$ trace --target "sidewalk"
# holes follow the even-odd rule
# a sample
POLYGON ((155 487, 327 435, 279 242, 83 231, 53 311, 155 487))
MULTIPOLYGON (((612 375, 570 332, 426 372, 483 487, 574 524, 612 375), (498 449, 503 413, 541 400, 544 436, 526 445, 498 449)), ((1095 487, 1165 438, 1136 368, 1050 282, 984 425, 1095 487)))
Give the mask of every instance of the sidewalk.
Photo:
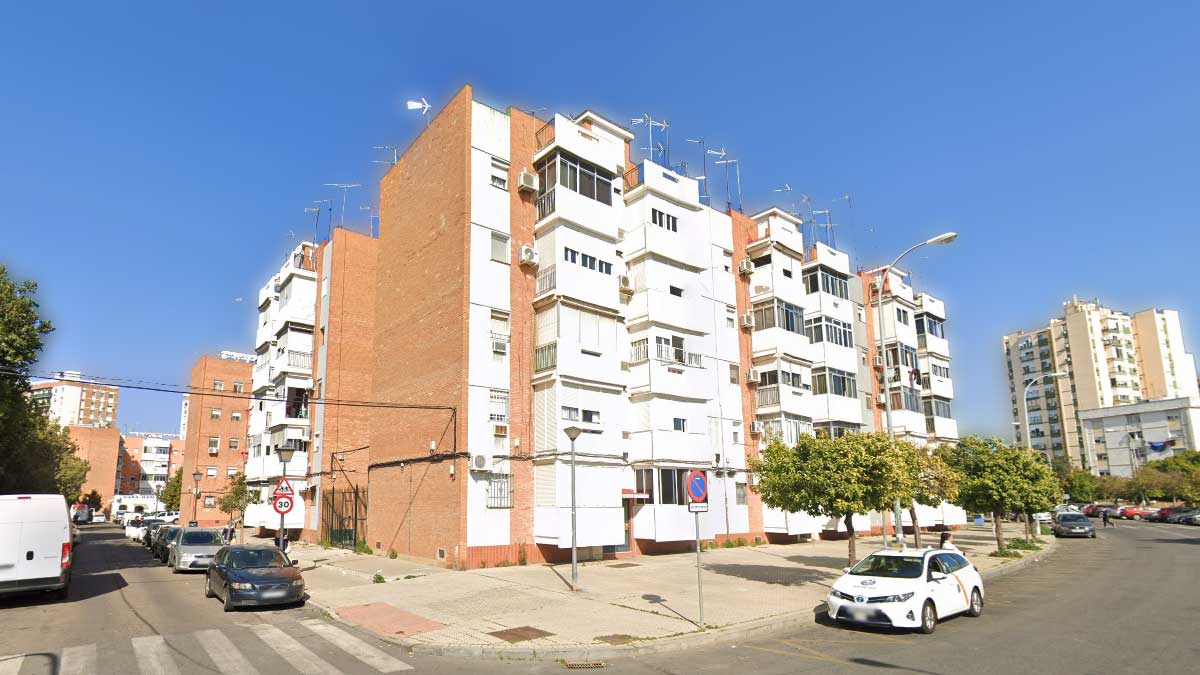
MULTIPOLYGON (((569 589, 570 565, 538 565, 483 569, 462 572, 424 566, 418 562, 298 545, 291 553, 302 561, 311 602, 341 619, 359 625, 418 653, 461 655, 495 654, 510 658, 598 659, 683 648, 810 625, 823 603, 830 584, 840 576, 847 561, 845 540, 714 549, 703 553, 704 616, 708 629, 701 632, 698 623, 697 581, 694 553, 636 557, 624 560, 581 563, 579 593, 569 589), (371 576, 382 573, 387 583, 372 583, 371 576)), ((986 578, 1020 568, 1041 554, 1027 553, 1024 559, 989 558, 995 546, 991 527, 969 525, 955 533, 955 541, 986 578)), ((857 540, 860 558, 880 546, 877 536, 857 540)), ((1023 530, 1019 524, 1006 524, 1006 537, 1018 537, 1023 530)), ((936 544, 937 534, 931 534, 922 543, 936 544)), ((1043 553, 1054 547, 1052 539, 1043 553)))

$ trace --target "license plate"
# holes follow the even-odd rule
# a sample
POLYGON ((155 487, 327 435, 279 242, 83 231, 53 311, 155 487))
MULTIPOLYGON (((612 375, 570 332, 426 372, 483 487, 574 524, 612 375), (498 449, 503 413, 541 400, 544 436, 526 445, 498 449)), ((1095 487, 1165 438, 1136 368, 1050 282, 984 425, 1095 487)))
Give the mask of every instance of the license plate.
POLYGON ((272 590, 270 591, 264 591, 261 596, 262 598, 267 599, 274 599, 284 597, 286 594, 286 590, 272 590))
POLYGON ((1086 530, 1086 528, 1074 528, 1073 531, 1076 532, 1085 532, 1086 530))
POLYGON ((852 607, 850 610, 851 617, 856 620, 865 620, 869 615, 869 611, 865 609, 852 607))

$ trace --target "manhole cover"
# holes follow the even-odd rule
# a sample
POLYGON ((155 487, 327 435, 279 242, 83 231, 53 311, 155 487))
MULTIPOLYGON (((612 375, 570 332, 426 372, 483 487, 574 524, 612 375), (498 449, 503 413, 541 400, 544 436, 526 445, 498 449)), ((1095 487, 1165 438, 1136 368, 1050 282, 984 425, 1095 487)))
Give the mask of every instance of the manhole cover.
POLYGON ((555 634, 530 626, 522 626, 489 633, 491 635, 510 643, 514 643, 552 636, 555 634))
POLYGON ((595 638, 595 640, 607 643, 611 645, 623 645, 631 642, 635 639, 630 635, 618 634, 599 636, 595 638))
POLYGON ((614 568, 624 568, 637 567, 641 564, 633 563, 619 563, 608 566, 614 568))

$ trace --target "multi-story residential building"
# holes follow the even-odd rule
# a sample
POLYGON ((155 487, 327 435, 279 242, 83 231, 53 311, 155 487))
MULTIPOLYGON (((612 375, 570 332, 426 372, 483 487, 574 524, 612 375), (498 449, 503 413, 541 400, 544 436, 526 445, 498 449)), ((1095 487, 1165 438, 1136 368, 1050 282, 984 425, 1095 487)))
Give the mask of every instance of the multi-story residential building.
MULTIPOLYGON (((468 86, 447 104, 382 180, 376 281, 369 445, 370 496, 365 540, 378 552, 397 551, 463 567, 519 560, 562 560, 570 552, 572 500, 577 505, 577 540, 584 559, 686 548, 696 535, 681 484, 690 469, 708 473, 711 509, 699 521, 702 538, 790 538, 843 526, 827 519, 765 510, 751 488, 746 466, 771 433, 791 442, 804 433, 839 434, 882 427, 874 360, 876 330, 862 303, 871 275, 855 280, 846 254, 819 243, 806 255, 799 219, 777 208, 755 214, 719 213, 701 202, 696 180, 650 161, 630 161, 632 133, 593 111, 541 121, 517 110, 500 111, 473 100, 468 86)), ((944 342, 945 309, 933 296, 915 296, 898 270, 885 285, 886 336, 899 436, 921 443, 953 440, 957 435, 950 413, 949 351, 944 342), (926 384, 922 368, 934 369, 944 381, 926 384)), ((962 523, 960 512, 921 518, 924 525, 962 523)), ((325 472, 327 460, 309 465, 310 476, 325 472)), ((856 528, 871 528, 875 517, 859 519, 856 528)))
POLYGON ((70 437, 77 447, 76 456, 89 463, 88 474, 81 488, 81 495, 87 495, 93 490, 100 494, 104 509, 110 505, 114 495, 121 493, 120 480, 120 459, 124 451, 122 438, 119 430, 114 427, 97 424, 87 426, 71 425, 66 427, 70 437))
POLYGON ((1177 311, 1151 309, 1131 315, 1099 305, 1099 301, 1082 301, 1074 297, 1064 304, 1063 316, 1052 319, 1046 327, 1005 335, 1003 342, 1008 374, 1011 410, 1017 438, 1049 458, 1067 460, 1072 466, 1099 470, 1087 463, 1080 412, 1126 405, 1147 399, 1197 396, 1194 359, 1184 348, 1177 311))
POLYGON ((248 419, 251 400, 250 389, 255 356, 223 350, 218 357, 202 355, 192 369, 190 379, 190 399, 182 465, 182 493, 180 506, 182 521, 196 520, 201 526, 223 524, 228 521, 230 515, 220 512, 218 500, 226 491, 229 478, 244 470, 248 419), (198 471, 199 481, 193 479, 198 471))
POLYGON ((75 425, 112 427, 116 419, 120 391, 116 386, 102 385, 87 381, 76 371, 61 372, 62 379, 37 382, 32 383, 30 395, 33 401, 41 405, 51 419, 64 426, 75 425))
POLYGON ((1200 449, 1197 434, 1200 427, 1200 401, 1195 397, 1147 400, 1137 403, 1081 411, 1079 415, 1083 426, 1083 453, 1087 464, 1097 475, 1133 476, 1139 468, 1149 462, 1200 449))
POLYGON ((136 473, 126 473, 127 478, 136 475, 137 482, 127 480, 127 484, 121 486, 121 494, 157 495, 168 481, 171 458, 171 446, 173 441, 179 440, 176 435, 167 433, 141 432, 127 432, 123 436, 126 457, 136 466, 136 473))
POLYGON ((186 438, 187 434, 187 428, 188 414, 190 403, 190 395, 185 393, 182 396, 179 432, 179 438, 186 438))
MULTIPOLYGON (((313 243, 304 242, 297 245, 286 257, 280 269, 258 292, 258 325, 256 333, 252 388, 254 399, 250 407, 248 457, 245 463, 247 488, 258 493, 259 502, 246 509, 245 522, 248 526, 278 529, 279 518, 272 507, 270 498, 284 470, 274 450, 285 445, 295 451, 285 470, 297 493, 307 489, 308 449, 311 436, 309 399, 313 386, 312 348, 316 301, 316 267, 313 243)), ((299 498, 284 522, 287 528, 303 528, 305 523, 305 502, 299 498)))

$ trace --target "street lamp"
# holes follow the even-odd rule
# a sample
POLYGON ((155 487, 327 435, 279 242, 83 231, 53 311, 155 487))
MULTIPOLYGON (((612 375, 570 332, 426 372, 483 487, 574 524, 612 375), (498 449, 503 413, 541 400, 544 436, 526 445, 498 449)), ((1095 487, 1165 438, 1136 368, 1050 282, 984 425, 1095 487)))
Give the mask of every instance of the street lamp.
POLYGON ((194 482, 193 497, 194 495, 193 506, 193 518, 190 520, 194 523, 198 523, 198 515, 197 513, 199 497, 200 492, 198 488, 198 482, 203 477, 203 473, 197 469, 192 475, 194 482))
MULTIPOLYGON (((286 479, 286 467, 288 462, 292 459, 295 449, 290 445, 290 440, 288 445, 276 447, 276 453, 282 467, 280 483, 286 479)), ((278 534, 279 538, 279 546, 282 551, 287 547, 284 540, 285 535, 284 526, 285 515, 281 512, 280 517, 280 525, 278 534)))
MULTIPOLYGON (((883 285, 889 279, 892 268, 909 253, 925 245, 938 244, 949 244, 957 238, 957 232, 946 232, 909 247, 898 256, 887 266, 877 282, 878 320, 880 336, 879 340, 880 350, 884 352, 883 384, 885 404, 885 419, 890 445, 894 446, 895 439, 892 423, 892 411, 884 332, 883 285)), ((902 506, 898 497, 893 504, 896 538, 902 550, 906 547, 906 540, 903 535, 902 524, 902 506)))
POLYGON ((576 462, 575 441, 583 430, 575 426, 571 426, 564 430, 571 443, 571 459, 570 463, 571 491, 571 562, 572 591, 578 591, 577 542, 576 497, 576 462))

